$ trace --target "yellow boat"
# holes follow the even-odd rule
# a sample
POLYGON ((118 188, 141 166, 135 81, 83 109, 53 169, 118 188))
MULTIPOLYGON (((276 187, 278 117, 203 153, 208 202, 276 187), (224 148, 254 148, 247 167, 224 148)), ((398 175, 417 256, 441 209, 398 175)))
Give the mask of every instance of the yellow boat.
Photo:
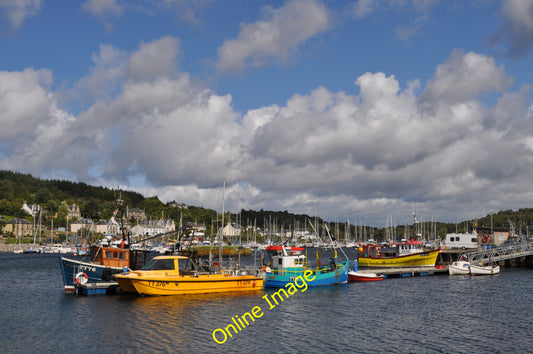
POLYGON ((142 295, 171 295, 194 294, 240 291, 252 291, 261 290, 263 286, 263 277, 251 275, 244 271, 233 275, 230 271, 224 272, 205 272, 180 270, 180 261, 185 262, 190 258, 183 256, 159 256, 153 258, 152 262, 141 270, 114 275, 123 292, 136 292, 142 295))
POLYGON ((406 242, 397 243, 389 245, 387 247, 375 245, 364 245, 359 248, 358 265, 362 267, 378 267, 382 268, 401 267, 414 267, 435 266, 440 249, 432 249, 428 250, 423 248, 423 243, 411 240, 406 242))

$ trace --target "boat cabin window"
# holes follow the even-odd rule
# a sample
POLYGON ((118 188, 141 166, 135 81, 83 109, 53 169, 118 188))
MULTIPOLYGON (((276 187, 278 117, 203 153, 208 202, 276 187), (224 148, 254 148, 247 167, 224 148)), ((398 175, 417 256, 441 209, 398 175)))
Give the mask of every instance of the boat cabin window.
POLYGON ((172 259, 154 259, 154 260, 142 269, 149 270, 174 270, 174 260, 172 259))
POLYGON ((278 264, 281 265, 282 265, 282 260, 280 257, 278 260, 278 264))

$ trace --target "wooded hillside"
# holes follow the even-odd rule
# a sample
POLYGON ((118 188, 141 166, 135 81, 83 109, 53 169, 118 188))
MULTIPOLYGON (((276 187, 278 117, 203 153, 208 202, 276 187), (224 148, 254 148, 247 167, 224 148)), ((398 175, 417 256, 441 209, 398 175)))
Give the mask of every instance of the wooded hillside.
MULTIPOLYGON (((46 217, 56 214, 63 203, 79 205, 83 217, 95 220, 109 219, 116 208, 116 199, 120 197, 131 208, 139 208, 145 211, 147 217, 152 219, 167 218, 173 219, 178 226, 181 218, 184 223, 191 222, 205 223, 210 233, 212 226, 217 227, 217 211, 197 206, 187 206, 176 202, 162 203, 157 196, 147 197, 132 191, 119 191, 104 187, 62 180, 45 180, 36 178, 28 174, 0 170, 0 216, 29 218, 22 208, 23 203, 40 205, 47 213, 46 217)), ((305 227, 306 221, 310 216, 303 214, 293 214, 287 211, 243 210, 238 214, 226 214, 225 221, 237 222, 244 226, 252 226, 291 230, 305 227)), ((512 226, 525 234, 533 223, 533 208, 524 208, 517 211, 509 210, 495 212, 492 216, 492 225, 493 229, 508 230, 512 226)), ((432 225, 427 222, 422 223, 425 235, 434 229, 441 239, 449 232, 471 232, 474 225, 481 227, 491 227, 491 214, 475 220, 466 220, 456 224, 436 222, 432 225)), ((387 233, 386 228, 368 228, 368 236, 382 241, 387 233)), ((346 233, 344 221, 338 224, 339 239, 344 239, 346 233)), ((405 225, 397 225, 395 232, 401 238, 405 232, 405 225)), ((53 225, 62 226, 66 221, 59 218, 53 225)), ((356 231, 352 224, 349 234, 352 238, 356 231)), ((408 225, 410 234, 414 231, 414 225, 408 225)), ((333 233, 336 227, 330 224, 330 229, 333 233)), ((319 223, 323 223, 322 218, 317 218, 319 223)), ((218 215, 218 222, 222 219, 218 215)))

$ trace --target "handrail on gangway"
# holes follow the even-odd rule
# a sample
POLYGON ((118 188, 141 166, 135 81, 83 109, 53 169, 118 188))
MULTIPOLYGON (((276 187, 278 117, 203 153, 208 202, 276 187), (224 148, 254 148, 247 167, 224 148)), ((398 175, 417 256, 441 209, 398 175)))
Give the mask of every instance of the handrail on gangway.
POLYGON ((533 255, 533 243, 524 242, 514 244, 502 247, 493 248, 491 249, 479 250, 472 252, 463 252, 460 254, 458 259, 466 259, 472 264, 489 263, 526 256, 533 255))

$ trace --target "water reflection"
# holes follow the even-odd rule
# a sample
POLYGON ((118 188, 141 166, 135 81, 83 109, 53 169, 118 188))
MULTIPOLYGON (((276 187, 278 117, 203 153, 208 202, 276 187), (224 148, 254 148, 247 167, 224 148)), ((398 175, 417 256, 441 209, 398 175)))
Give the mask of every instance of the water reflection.
POLYGON ((497 276, 477 277, 433 276, 385 280, 380 282, 347 284, 333 287, 308 288, 305 292, 299 291, 271 309, 262 297, 277 291, 271 289, 250 293, 231 293, 161 297, 141 297, 132 295, 79 297, 64 294, 57 256, 35 255, 0 255, 0 281, 2 285, 2 315, 0 321, 10 334, 0 337, 0 346, 4 352, 62 352, 75 351, 107 353, 116 352, 262 352, 275 353, 298 352, 499 352, 529 352, 533 345, 529 330, 533 324, 531 309, 533 298, 533 271, 528 269, 504 270, 497 276), (233 317, 250 311, 255 306, 260 306, 265 314, 220 345, 212 339, 213 330, 229 325, 233 317))

